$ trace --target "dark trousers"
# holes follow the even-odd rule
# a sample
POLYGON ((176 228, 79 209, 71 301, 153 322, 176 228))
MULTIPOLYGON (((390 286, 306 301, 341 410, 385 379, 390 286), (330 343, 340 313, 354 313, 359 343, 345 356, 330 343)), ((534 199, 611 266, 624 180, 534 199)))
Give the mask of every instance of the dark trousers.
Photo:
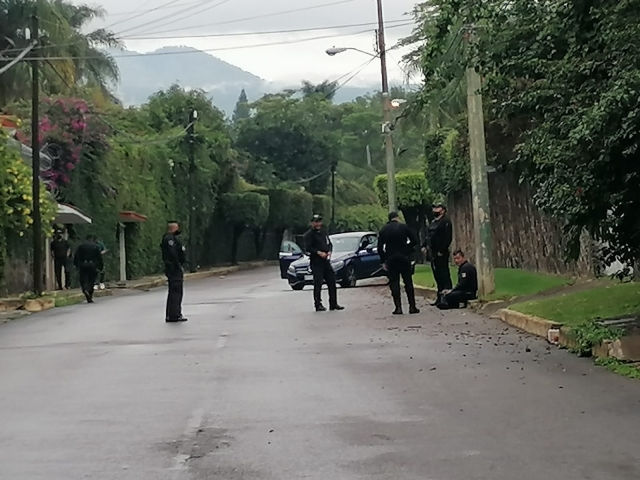
POLYGON ((447 294, 442 296, 441 300, 437 305, 438 308, 442 310, 454 309, 458 309, 462 306, 466 306, 467 302, 474 299, 478 296, 472 293, 461 291, 452 291, 447 294))
POLYGON ((58 291, 63 289, 62 274, 64 270, 65 276, 64 288, 70 288, 71 279, 68 266, 70 260, 66 257, 54 257, 54 267, 56 283, 58 291))
POLYGON ((169 271, 165 272, 168 280, 168 293, 166 305, 166 320, 173 321, 182 318, 182 305, 184 286, 184 276, 182 268, 170 272, 169 271))
POLYGON ((98 271, 95 265, 91 262, 80 265, 79 270, 79 279, 82 291, 89 302, 93 297, 95 281, 97 277, 98 271))
POLYGON ((386 261, 390 288, 395 307, 398 309, 402 308, 400 285, 401 277, 405 285, 405 289, 410 307, 413 308, 416 306, 415 293, 412 276, 412 267, 410 259, 404 256, 395 256, 390 258, 386 261))
POLYGON ((452 289, 452 283, 449 264, 449 256, 448 252, 444 252, 441 256, 434 252, 432 262, 431 264, 435 281, 437 286, 438 293, 443 291, 452 289))
POLYGON ((313 262, 311 265, 313 275, 314 287, 314 302, 316 307, 322 305, 322 298, 321 293, 323 282, 326 283, 328 289, 330 306, 337 306, 337 290, 335 273, 329 261, 325 260, 313 262))

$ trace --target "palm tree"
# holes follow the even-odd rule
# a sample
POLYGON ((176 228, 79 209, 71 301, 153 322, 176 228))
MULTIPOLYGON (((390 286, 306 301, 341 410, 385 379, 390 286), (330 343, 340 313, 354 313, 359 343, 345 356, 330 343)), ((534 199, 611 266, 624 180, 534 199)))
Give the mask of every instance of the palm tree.
MULTIPOLYGON (((36 51, 38 56, 53 58, 43 62, 43 77, 41 81, 41 87, 46 94, 69 94, 76 89, 98 91, 103 97, 112 98, 111 87, 120 77, 114 58, 101 49, 107 47, 120 47, 121 45, 114 33, 100 28, 89 33, 83 33, 86 25, 96 18, 103 18, 104 10, 84 5, 75 5, 63 0, 0 0, 0 45, 0 54, 7 58, 13 57, 28 44, 24 32, 31 24, 31 15, 37 11, 43 36, 41 45, 36 51)), ((22 62, 0 77, 0 106, 29 97, 29 68, 27 62, 22 62)))

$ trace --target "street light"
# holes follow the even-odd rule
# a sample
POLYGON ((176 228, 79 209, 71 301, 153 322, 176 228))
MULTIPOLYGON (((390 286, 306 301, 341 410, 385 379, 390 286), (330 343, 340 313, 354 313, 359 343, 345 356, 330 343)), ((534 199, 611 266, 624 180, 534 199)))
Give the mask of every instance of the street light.
POLYGON ((356 51, 372 57, 376 59, 378 55, 375 55, 369 52, 352 47, 337 47, 333 47, 326 50, 326 54, 330 56, 334 56, 338 54, 343 53, 349 50, 356 51))

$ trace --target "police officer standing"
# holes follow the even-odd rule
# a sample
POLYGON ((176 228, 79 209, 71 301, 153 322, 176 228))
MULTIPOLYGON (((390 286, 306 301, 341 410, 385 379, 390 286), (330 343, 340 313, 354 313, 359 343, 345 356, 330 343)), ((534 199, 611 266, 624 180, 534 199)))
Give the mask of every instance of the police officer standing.
POLYGON ((451 221, 446 214, 446 207, 442 204, 437 204, 433 206, 434 220, 429 224, 427 238, 423 246, 423 250, 428 250, 430 256, 432 269, 438 292, 438 300, 432 305, 437 305, 444 291, 452 289, 452 283, 449 265, 450 250, 450 246, 452 242, 453 232, 451 221))
POLYGON ((397 212, 390 212, 389 221, 382 229, 379 234, 378 251, 389 278, 389 284, 395 306, 394 315, 403 315, 400 287, 400 279, 402 276, 410 308, 410 314, 416 314, 421 312, 416 306, 415 293, 412 277, 412 268, 410 256, 418 243, 417 235, 405 224, 401 223, 397 212))
POLYGON ((341 310, 345 309, 337 303, 337 290, 335 273, 331 265, 330 259, 332 250, 332 244, 327 232, 323 227, 323 220, 322 216, 317 214, 312 217, 311 227, 304 235, 305 248, 310 258, 310 264, 313 276, 314 286, 314 298, 315 308, 317 312, 323 312, 327 310, 322 303, 321 291, 323 283, 326 282, 329 293, 329 306, 331 311, 341 310))
POLYGON ((88 235, 85 242, 80 245, 77 249, 74 256, 74 265, 77 269, 79 274, 79 279, 82 291, 88 303, 93 303, 93 297, 95 282, 99 271, 103 269, 103 260, 101 252, 96 242, 96 237, 92 235, 88 235))
POLYGON ((54 267, 57 290, 63 290, 62 274, 64 270, 65 277, 64 286, 65 290, 70 288, 71 278, 69 270, 69 266, 71 253, 71 248, 68 241, 64 238, 61 230, 56 230, 55 236, 51 244, 51 250, 54 261, 54 267))
POLYGON ((179 225, 177 221, 168 221, 167 232, 163 237, 161 245, 162 253, 162 258, 168 282, 168 292, 165 321, 171 323, 188 321, 183 317, 181 307, 183 295, 184 274, 183 265, 186 260, 186 248, 179 242, 178 237, 181 233, 179 225))

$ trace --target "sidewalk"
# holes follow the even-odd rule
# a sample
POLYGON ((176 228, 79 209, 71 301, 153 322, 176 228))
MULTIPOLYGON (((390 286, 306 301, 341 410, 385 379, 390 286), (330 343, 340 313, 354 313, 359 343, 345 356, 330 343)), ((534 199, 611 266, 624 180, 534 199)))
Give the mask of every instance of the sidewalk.
MULTIPOLYGON (((84 296, 79 289, 62 291, 46 292, 39 298, 27 298, 19 296, 0 299, 0 323, 4 323, 10 320, 41 311, 47 310, 55 307, 72 305, 84 301, 84 296)), ((130 289, 146 291, 166 285, 167 281, 165 276, 157 275, 129 281, 122 283, 107 283, 107 289, 94 291, 96 297, 112 296, 114 290, 130 289)), ((235 266, 229 266, 217 267, 192 273, 185 273, 185 281, 199 280, 216 276, 225 276, 240 271, 251 270, 277 264, 276 262, 264 261, 248 262, 235 266)))

